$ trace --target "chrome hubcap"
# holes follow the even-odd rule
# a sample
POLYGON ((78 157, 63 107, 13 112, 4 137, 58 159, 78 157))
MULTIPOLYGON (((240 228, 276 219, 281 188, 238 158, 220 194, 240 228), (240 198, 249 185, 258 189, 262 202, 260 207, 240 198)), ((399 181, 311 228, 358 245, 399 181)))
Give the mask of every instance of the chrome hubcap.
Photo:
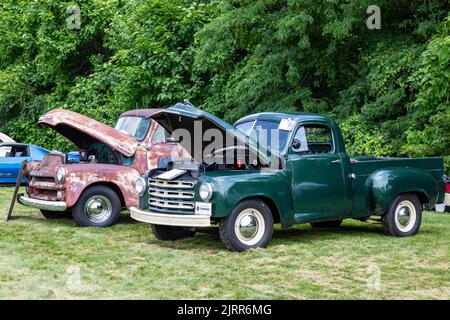
POLYGON ((247 240, 251 240, 256 234, 258 230, 258 222, 255 216, 251 214, 244 216, 240 221, 239 226, 239 230, 243 238, 247 240))
POLYGON ((410 216, 410 212, 408 208, 409 207, 401 207, 398 213, 398 220, 400 225, 404 227, 407 226, 411 218, 410 216))
POLYGON ((414 205, 411 201, 406 200, 401 202, 400 202, 396 209, 395 214, 395 221, 398 229, 403 232, 409 232, 414 227, 417 217, 416 209, 414 205))
POLYGON ((259 242, 264 235, 265 227, 264 219, 262 214, 258 210, 254 209, 244 209, 238 216, 236 220, 235 227, 235 232, 238 239, 243 243, 247 245, 253 245, 259 242))
POLYGON ((87 200, 85 205, 84 210, 88 218, 93 222, 100 223, 105 221, 109 219, 112 213, 112 205, 108 198, 104 196, 100 195, 94 195, 87 200))

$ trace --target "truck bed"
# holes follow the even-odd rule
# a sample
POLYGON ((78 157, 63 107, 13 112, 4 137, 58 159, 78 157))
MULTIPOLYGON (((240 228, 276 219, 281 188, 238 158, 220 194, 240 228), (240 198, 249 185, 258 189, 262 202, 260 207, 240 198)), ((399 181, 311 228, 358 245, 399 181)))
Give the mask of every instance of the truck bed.
MULTIPOLYGON (((420 169, 430 174, 438 183, 442 181, 443 184, 444 167, 443 158, 439 157, 421 158, 416 158, 412 159, 408 158, 379 158, 371 156, 350 157, 351 165, 351 172, 357 175, 352 184, 353 190, 353 210, 352 217, 357 217, 366 216, 371 213, 370 210, 370 200, 368 194, 367 194, 370 189, 367 185, 368 178, 375 172, 379 170, 393 168, 415 168, 420 169)), ((429 199, 433 201, 432 205, 438 199, 429 199)), ((443 190, 442 186, 439 190, 443 190)))

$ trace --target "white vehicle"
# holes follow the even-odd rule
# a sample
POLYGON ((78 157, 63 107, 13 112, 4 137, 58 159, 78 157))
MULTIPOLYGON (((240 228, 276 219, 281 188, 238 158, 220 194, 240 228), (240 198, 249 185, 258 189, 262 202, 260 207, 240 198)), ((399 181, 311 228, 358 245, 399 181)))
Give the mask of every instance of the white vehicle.
MULTIPOLYGON (((0 132, 0 144, 7 143, 15 143, 15 141, 8 136, 0 132)), ((0 157, 5 157, 7 152, 11 151, 10 150, 10 147, 4 147, 0 146, 0 157)))

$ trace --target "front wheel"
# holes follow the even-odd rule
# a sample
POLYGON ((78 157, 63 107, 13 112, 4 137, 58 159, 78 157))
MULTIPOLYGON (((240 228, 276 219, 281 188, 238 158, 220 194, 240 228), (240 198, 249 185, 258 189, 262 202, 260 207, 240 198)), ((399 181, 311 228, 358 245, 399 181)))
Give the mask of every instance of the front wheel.
POLYGON ((111 189, 105 186, 94 186, 85 190, 81 195, 77 203, 72 209, 72 214, 74 219, 78 226, 85 227, 107 227, 117 223, 121 212, 121 202, 117 194, 111 189))
POLYGON ((260 200, 245 200, 237 205, 233 210, 230 216, 220 222, 219 229, 220 239, 229 250, 240 252, 248 250, 248 249, 266 247, 272 238, 274 227, 274 223, 272 214, 266 203, 260 200))
POLYGON ((382 222, 385 234, 395 236, 402 237, 415 235, 418 231, 420 227, 422 218, 422 207, 418 197, 414 194, 403 194, 396 197, 390 206, 387 213, 382 217, 382 222))

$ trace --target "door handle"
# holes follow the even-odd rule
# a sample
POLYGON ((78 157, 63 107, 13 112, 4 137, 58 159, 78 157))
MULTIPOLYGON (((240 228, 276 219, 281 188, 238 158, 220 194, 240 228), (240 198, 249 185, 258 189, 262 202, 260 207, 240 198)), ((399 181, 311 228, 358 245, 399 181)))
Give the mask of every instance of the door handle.
POLYGON ((331 161, 331 163, 341 163, 341 160, 340 159, 336 159, 338 160, 331 161))

